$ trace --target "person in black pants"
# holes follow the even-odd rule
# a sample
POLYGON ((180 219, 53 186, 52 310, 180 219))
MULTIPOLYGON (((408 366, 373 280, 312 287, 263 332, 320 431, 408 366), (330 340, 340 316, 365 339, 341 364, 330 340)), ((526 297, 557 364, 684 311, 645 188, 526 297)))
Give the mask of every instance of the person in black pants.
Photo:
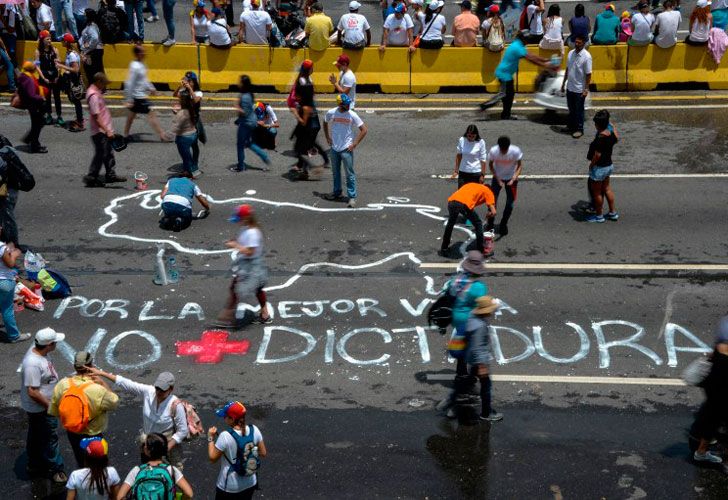
POLYGON ((453 228, 459 217, 461 215, 472 223, 476 236, 476 249, 481 252, 484 252, 483 237, 483 226, 481 220, 475 211, 476 207, 484 204, 489 208, 485 218, 492 219, 496 216, 495 199, 492 191, 489 187, 476 183, 467 183, 457 190, 453 195, 448 198, 448 219, 442 241, 441 248, 438 254, 442 256, 447 256, 450 244, 453 228))
POLYGON ((27 61, 23 64, 21 73, 17 79, 17 86, 21 104, 29 113, 31 124, 31 130, 23 137, 23 142, 29 145, 31 153, 47 153, 47 149, 39 143, 40 132, 45 124, 44 114, 45 102, 43 92, 48 90, 40 86, 38 79, 38 71, 36 65, 31 61, 27 61))
MULTIPOLYGON (((522 151, 516 146, 512 145, 509 137, 502 136, 498 138, 498 144, 490 150, 488 156, 490 169, 492 173, 491 187, 497 204, 498 196, 503 188, 506 192, 506 203, 499 227, 499 233, 502 237, 508 234, 508 223, 517 197, 518 179, 522 171, 522 151)), ((486 231, 494 231, 494 218, 487 224, 486 231)))

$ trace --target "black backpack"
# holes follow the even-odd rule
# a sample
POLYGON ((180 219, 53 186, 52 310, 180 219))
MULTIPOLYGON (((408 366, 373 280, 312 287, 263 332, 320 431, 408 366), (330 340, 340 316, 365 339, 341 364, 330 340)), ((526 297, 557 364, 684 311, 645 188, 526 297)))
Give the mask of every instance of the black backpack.
POLYGON ((2 176, 3 180, 9 188, 27 192, 32 190, 35 186, 35 178, 18 156, 14 148, 5 144, 0 140, 0 158, 6 165, 6 171, 2 176))
POLYGON ((442 292, 439 296, 431 305, 427 314, 428 324, 431 326, 435 325, 439 328, 439 332, 444 335, 448 326, 452 323, 453 315, 453 310, 456 300, 460 293, 466 289, 469 284, 469 280, 465 278, 461 278, 455 282, 447 289, 442 292))
POLYGON ((113 44, 119 41, 119 35, 121 30, 119 20, 117 14, 115 12, 104 5, 101 5, 98 10, 98 24, 101 41, 106 44, 113 44))

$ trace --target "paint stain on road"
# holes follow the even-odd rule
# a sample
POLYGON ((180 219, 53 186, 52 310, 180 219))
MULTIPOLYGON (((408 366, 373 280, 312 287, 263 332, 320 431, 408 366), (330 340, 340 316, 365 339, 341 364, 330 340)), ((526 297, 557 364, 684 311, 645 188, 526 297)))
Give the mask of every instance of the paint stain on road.
POLYGON ((192 356, 196 363, 205 364, 217 364, 221 362, 225 355, 245 355, 249 351, 250 345, 250 341, 246 340, 238 341, 228 341, 229 333, 221 330, 209 330, 204 332, 199 341, 179 341, 175 343, 177 354, 179 356, 192 356))

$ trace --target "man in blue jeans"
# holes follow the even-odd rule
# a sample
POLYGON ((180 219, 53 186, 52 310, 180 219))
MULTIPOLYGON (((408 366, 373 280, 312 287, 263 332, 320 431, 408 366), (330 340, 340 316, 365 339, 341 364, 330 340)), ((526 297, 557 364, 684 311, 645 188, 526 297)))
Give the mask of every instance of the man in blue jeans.
POLYGON ((568 53, 566 73, 562 82, 561 91, 566 90, 567 102, 569 113, 569 124, 562 132, 571 134, 573 138, 579 138, 583 136, 584 113, 585 101, 588 95, 592 71, 592 57, 585 47, 585 38, 578 34, 574 40, 574 49, 568 53))
POLYGON ((175 32, 174 7, 177 0, 162 0, 163 15, 168 32, 168 36, 161 43, 166 47, 174 46, 176 42, 175 37, 175 32))
POLYGON ((51 0, 51 6, 53 13, 54 23, 56 30, 56 37, 55 41, 60 41, 62 36, 65 32, 69 32, 74 35, 74 39, 78 40, 79 36, 72 6, 72 0, 51 0), (67 30, 63 30, 63 17, 65 17, 67 28, 67 30))
POLYGON ((342 200, 341 170, 342 161, 345 171, 347 188, 348 208, 354 208, 357 196, 356 175, 354 169, 354 150, 367 134, 367 127, 356 112, 350 110, 351 100, 348 95, 343 93, 337 96, 337 107, 328 111, 325 116, 324 131, 327 142, 332 147, 331 152, 333 179, 333 192, 322 197, 333 202, 342 200), (358 129, 358 134, 354 137, 353 129, 358 129))
POLYGON ((59 379, 53 364, 49 358, 49 354, 56 349, 57 343, 64 340, 65 335, 47 327, 38 331, 35 336, 34 347, 28 350, 23 359, 21 367, 21 387, 20 396, 21 406, 28 416, 27 453, 27 472, 32 475, 48 475, 54 483, 65 483, 67 479, 64 469, 63 459, 59 449, 57 430, 58 426, 58 419, 47 414, 54 388, 59 379))
POLYGON ((210 210, 210 206, 205 196, 196 184, 194 184, 190 178, 192 176, 191 172, 183 171, 178 177, 170 179, 165 186, 161 194, 163 215, 159 223, 160 228, 166 230, 171 230, 178 232, 190 226, 192 219, 192 202, 195 197, 205 209, 196 217, 201 218, 208 216, 210 210))
POLYGON ((14 66, 3 41, 0 38, 0 65, 4 66, 7 77, 8 85, 8 92, 14 92, 16 91, 15 85, 14 66))
POLYGON ((124 8, 128 18, 128 25, 127 29, 130 40, 144 41, 144 19, 143 14, 144 0, 126 0, 124 3, 124 8), (137 30, 134 29, 134 21, 136 15, 136 20, 137 30))

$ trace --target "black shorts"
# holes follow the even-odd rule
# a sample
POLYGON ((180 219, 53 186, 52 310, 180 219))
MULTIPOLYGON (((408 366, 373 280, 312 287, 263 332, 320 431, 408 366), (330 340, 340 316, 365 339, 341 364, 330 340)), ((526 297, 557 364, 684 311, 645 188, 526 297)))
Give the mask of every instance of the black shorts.
POLYGON ((151 110, 150 102, 146 99, 134 99, 132 107, 130 109, 131 112, 138 114, 148 114, 151 110))

